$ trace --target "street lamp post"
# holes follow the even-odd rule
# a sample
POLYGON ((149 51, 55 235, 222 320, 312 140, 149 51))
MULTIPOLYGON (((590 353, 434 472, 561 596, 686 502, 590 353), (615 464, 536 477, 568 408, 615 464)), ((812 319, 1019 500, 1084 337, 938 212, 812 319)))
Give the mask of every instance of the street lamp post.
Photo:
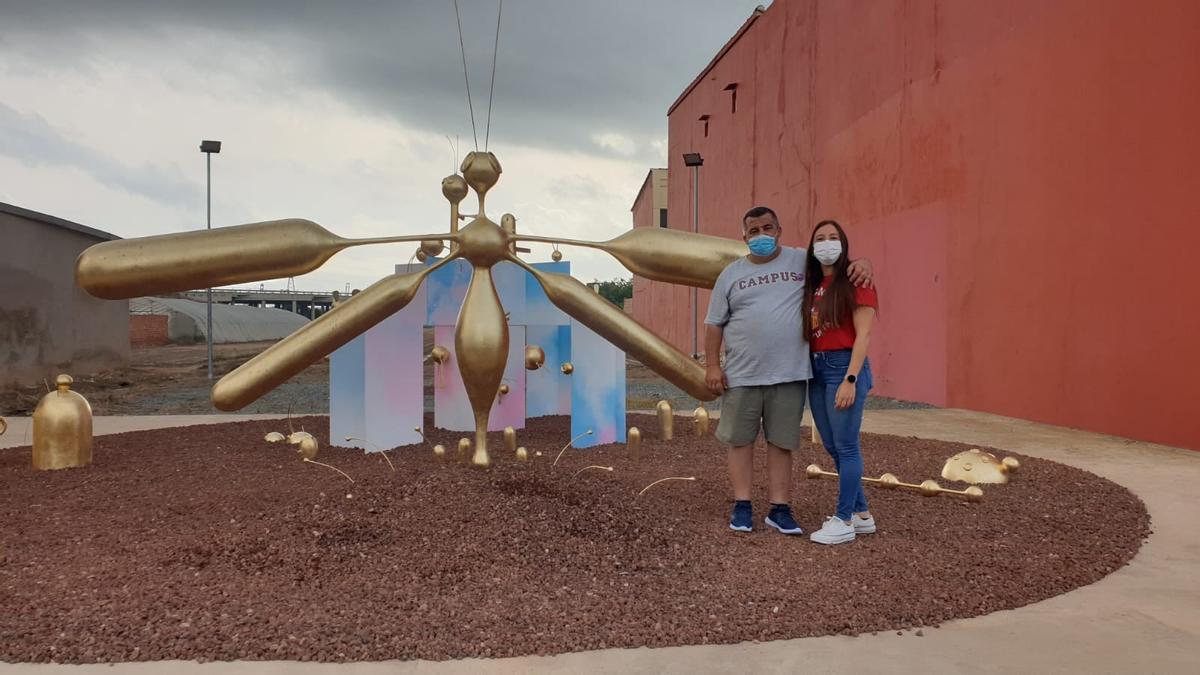
MULTIPOLYGON (((207 184, 206 195, 207 229, 211 229, 211 156, 215 153, 221 153, 221 141, 203 140, 200 145, 200 151, 206 155, 206 164, 207 184)), ((207 329, 206 333, 207 345, 207 365, 208 379, 213 380, 213 332, 212 309, 212 289, 208 287, 206 291, 207 303, 207 329)))
MULTIPOLYGON (((692 168, 693 176, 693 206, 692 210, 693 232, 698 234, 698 208, 699 186, 699 170, 703 163, 703 159, 700 153, 683 153, 684 165, 692 168)), ((699 359, 697 326, 698 318, 698 289, 693 286, 691 301, 692 311, 691 324, 692 346, 692 355, 694 359, 699 359)))

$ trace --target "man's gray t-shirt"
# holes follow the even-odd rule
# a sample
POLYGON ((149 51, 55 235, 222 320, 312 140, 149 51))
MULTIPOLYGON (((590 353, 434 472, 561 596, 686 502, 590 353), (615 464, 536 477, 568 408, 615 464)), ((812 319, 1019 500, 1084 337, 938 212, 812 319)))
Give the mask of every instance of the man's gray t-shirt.
POLYGON ((811 375, 809 347, 803 336, 801 310, 805 280, 806 249, 781 247, 779 255, 769 262, 757 265, 744 256, 733 262, 722 271, 714 286, 705 323, 724 327, 723 334, 725 359, 724 371, 730 387, 765 385, 809 379, 811 375))

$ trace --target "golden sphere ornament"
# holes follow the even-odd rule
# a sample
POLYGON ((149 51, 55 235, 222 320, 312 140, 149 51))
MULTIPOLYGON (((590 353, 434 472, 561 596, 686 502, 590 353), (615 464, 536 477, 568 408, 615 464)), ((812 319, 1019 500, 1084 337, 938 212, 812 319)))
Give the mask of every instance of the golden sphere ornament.
POLYGON ((530 371, 535 371, 541 368, 545 361, 545 354, 543 349, 537 345, 527 345, 525 349, 525 368, 530 371))
POLYGON ((444 249, 444 244, 442 240, 434 239, 422 240, 419 251, 425 254, 426 257, 435 257, 441 254, 444 249))

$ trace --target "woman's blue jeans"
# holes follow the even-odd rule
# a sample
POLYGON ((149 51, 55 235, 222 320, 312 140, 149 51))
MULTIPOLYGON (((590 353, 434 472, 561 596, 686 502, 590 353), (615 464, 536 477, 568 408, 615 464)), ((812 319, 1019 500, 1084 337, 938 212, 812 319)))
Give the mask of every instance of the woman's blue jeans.
POLYGON ((846 409, 837 409, 835 403, 837 389, 844 380, 851 360, 851 350, 812 352, 813 376, 809 384, 809 402, 816 427, 826 450, 832 457, 839 476, 839 495, 836 516, 849 522, 852 514, 869 510, 862 485, 863 465, 860 443, 860 431, 867 395, 873 384, 869 361, 865 361, 856 381, 856 394, 854 404, 846 409))

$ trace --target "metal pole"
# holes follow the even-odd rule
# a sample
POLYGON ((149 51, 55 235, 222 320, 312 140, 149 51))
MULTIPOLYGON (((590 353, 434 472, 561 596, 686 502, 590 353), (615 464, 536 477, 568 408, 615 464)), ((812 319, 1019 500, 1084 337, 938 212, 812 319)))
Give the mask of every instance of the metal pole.
MULTIPOLYGON (((207 301, 207 363, 208 379, 213 380, 213 332, 212 309, 212 288, 206 289, 207 301)), ((207 229, 211 230, 211 153, 206 153, 207 175, 207 229)))
MULTIPOLYGON (((698 334, 697 330, 698 312, 698 292, 697 288, 693 287, 691 300, 692 310, 691 330, 692 338, 692 354, 694 359, 698 358, 699 354, 698 349, 698 334)), ((693 232, 698 234, 698 195, 699 185, 698 180, 699 170, 699 166, 693 166, 693 232)))

